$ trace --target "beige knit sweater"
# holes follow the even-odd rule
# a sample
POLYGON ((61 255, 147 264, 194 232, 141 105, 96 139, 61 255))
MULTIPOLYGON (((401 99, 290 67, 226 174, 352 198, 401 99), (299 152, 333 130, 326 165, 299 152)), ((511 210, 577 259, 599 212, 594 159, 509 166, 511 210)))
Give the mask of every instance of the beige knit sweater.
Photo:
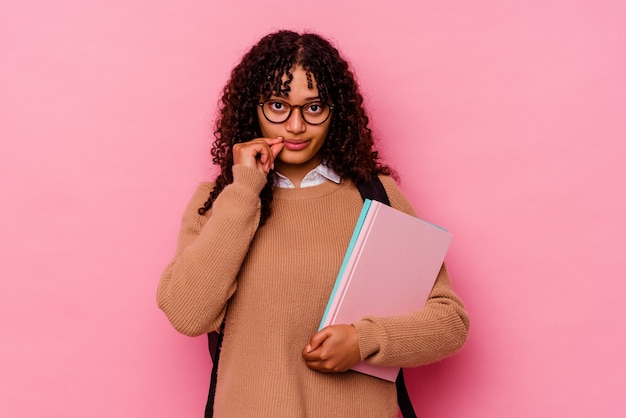
MULTIPOLYGON (((301 417, 397 417, 395 384, 355 372, 328 374, 310 370, 301 356, 302 349, 317 330, 362 205, 362 200, 355 186, 346 180, 338 184, 330 182, 304 189, 275 189, 272 214, 265 225, 259 228, 260 206, 259 194, 266 180, 254 170, 241 166, 234 166, 234 183, 224 189, 206 217, 197 214, 213 185, 208 183, 200 185, 184 214, 176 254, 163 273, 158 289, 158 303, 176 329, 187 335, 197 336, 219 328, 228 303, 228 313, 218 373, 215 413, 217 418, 256 417, 288 418, 301 417)), ((361 357, 372 364, 408 367, 426 364, 450 355, 461 348, 468 334, 469 319, 460 301, 453 291, 446 271, 443 267, 425 308, 402 316, 381 318, 366 317, 354 324, 358 332, 361 357)), ((390 177, 381 177, 392 206, 410 214, 415 212, 390 177)))

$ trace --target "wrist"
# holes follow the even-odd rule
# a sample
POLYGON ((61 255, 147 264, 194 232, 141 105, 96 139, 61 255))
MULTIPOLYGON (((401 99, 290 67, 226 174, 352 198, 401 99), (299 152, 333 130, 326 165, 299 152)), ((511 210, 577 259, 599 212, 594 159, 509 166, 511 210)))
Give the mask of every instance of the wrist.
POLYGON ((255 169, 244 165, 237 164, 232 166, 233 178, 233 184, 241 185, 246 186, 252 189, 258 194, 263 188, 267 182, 267 177, 255 169))

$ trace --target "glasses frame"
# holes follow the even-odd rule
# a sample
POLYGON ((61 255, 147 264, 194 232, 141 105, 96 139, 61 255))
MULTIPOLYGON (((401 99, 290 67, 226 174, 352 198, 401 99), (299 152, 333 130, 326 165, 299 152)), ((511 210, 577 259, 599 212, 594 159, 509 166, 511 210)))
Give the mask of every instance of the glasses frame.
POLYGON ((290 109, 285 119, 279 122, 276 122, 269 119, 265 113, 264 108, 264 104, 270 101, 265 102, 259 102, 257 103, 261 110, 263 115, 267 121, 273 124, 280 124, 284 123, 289 120, 293 112, 294 108, 299 108, 301 115, 302 119, 309 125, 315 126, 323 124, 328 121, 335 107, 334 105, 330 105, 321 103, 329 107, 329 112, 327 116, 323 121, 316 123, 312 123, 308 121, 302 111, 303 107, 305 107, 311 104, 318 103, 316 102, 312 102, 306 103, 302 105, 293 105, 286 102, 281 102, 288 105, 290 109))

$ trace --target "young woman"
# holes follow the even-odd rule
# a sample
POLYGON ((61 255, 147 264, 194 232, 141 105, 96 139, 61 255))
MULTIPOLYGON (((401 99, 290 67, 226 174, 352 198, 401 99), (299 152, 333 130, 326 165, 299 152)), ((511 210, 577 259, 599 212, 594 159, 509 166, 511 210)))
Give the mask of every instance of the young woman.
POLYGON ((225 330, 219 366, 214 410, 217 417, 396 417, 398 408, 394 383, 349 370, 360 360, 387 366, 418 366, 444 358, 460 349, 467 338, 469 318, 453 289, 443 266, 425 308, 405 315, 390 317, 365 317, 356 323, 331 326, 317 330, 363 203, 355 184, 379 176, 394 208, 415 215, 414 210, 398 188, 390 169, 379 161, 358 86, 346 62, 329 42, 317 35, 282 31, 265 36, 244 56, 224 88, 212 151, 213 161, 222 169, 215 182, 200 184, 184 214, 176 254, 163 273, 158 290, 158 303, 175 328, 185 335, 196 336, 218 329, 225 317, 225 330))

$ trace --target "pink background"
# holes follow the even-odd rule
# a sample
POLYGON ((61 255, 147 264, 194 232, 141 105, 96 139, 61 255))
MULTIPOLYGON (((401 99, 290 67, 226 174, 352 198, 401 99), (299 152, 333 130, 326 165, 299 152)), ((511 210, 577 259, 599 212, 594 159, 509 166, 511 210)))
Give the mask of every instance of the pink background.
POLYGON ((312 29, 333 39, 356 68, 385 157, 399 170, 403 189, 424 218, 448 227, 455 235, 447 265, 474 321, 465 350, 446 361, 407 372, 410 391, 421 417, 626 417, 624 293, 626 289, 625 159, 626 155, 626 4, 623 0, 587 1, 333 1, 299 2, 269 1, 53 1, 3 1, 0 17, 0 90, 1 268, 0 417, 201 417, 211 367, 204 338, 191 339, 175 333, 156 306, 155 290, 161 271, 173 253, 181 213, 197 182, 210 177, 208 151, 218 94, 234 64, 259 36, 279 28, 312 29))

